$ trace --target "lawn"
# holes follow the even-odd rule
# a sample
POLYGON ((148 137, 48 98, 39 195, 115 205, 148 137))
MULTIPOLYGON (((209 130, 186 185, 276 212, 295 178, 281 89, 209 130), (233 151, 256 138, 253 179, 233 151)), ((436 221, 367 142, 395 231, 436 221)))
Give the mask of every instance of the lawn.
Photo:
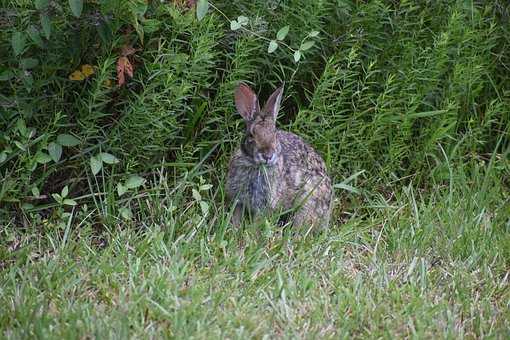
POLYGON ((510 5, 505 1, 395 1, 303 0, 261 1, 48 1, 0 0, 0 265, 0 337, 9 338, 510 338, 510 5), (328 230, 305 233, 277 223, 272 216, 234 228, 229 222, 233 208, 227 201, 224 190, 228 161, 244 134, 244 122, 235 111, 233 90, 241 82, 249 83, 264 101, 275 88, 285 83, 285 92, 277 127, 301 135, 323 156, 335 187, 333 216, 328 230))

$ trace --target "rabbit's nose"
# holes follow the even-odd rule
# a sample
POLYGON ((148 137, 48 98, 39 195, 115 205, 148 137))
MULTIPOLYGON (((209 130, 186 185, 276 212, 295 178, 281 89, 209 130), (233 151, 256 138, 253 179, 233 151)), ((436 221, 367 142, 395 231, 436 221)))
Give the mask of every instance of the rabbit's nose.
POLYGON ((267 164, 268 163, 269 163, 273 157, 273 154, 263 154, 263 158, 267 164))
POLYGON ((273 165, 276 161, 276 153, 271 153, 269 154, 264 154, 263 157, 266 164, 273 165))

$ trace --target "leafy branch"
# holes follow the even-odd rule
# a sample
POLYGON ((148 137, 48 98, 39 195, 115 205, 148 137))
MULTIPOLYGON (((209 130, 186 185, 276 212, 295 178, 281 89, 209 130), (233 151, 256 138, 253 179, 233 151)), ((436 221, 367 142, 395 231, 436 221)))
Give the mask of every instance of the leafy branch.
POLYGON ((309 39, 317 37, 319 33, 318 31, 311 31, 301 42, 299 48, 294 48, 284 42, 284 40, 288 34, 290 29, 289 25, 280 28, 277 33, 274 39, 271 39, 261 35, 247 28, 249 22, 249 18, 243 15, 238 16, 237 19, 231 19, 226 14, 213 4, 206 0, 198 0, 196 10, 197 19, 200 21, 205 17, 210 6, 212 8, 225 18, 230 24, 230 29, 233 31, 242 30, 260 39, 268 42, 267 52, 271 54, 277 50, 280 45, 285 47, 293 53, 294 60, 296 63, 300 61, 303 56, 303 52, 307 51, 315 45, 315 41, 309 39))

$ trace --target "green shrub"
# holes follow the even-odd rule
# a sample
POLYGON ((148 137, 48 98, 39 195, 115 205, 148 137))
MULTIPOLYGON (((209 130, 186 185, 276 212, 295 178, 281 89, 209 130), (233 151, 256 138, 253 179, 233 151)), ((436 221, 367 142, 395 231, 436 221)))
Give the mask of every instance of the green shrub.
POLYGON ((69 193, 79 204, 94 203, 100 212, 118 209, 114 188, 133 174, 149 175, 164 162, 173 167, 176 180, 207 155, 204 165, 212 166, 217 172, 210 177, 221 184, 228 157, 242 135, 242 122, 235 113, 232 101, 233 88, 241 81, 252 83, 263 99, 278 85, 285 82, 286 94, 279 126, 300 133, 324 155, 336 183, 364 169, 359 186, 384 191, 388 183, 413 181, 426 188, 435 179, 444 179, 444 156, 457 163, 486 158, 499 144, 498 154, 508 149, 509 116, 508 37, 508 7, 497 1, 465 5, 461 2, 409 2, 293 1, 262 1, 212 2, 200 21, 185 1, 155 2, 114 0, 87 2, 73 1, 39 1, 18 1, 2 1, 0 16, 0 57, 4 62, 0 68, 0 173, 2 177, 0 204, 3 214, 32 210, 46 212, 59 205, 50 196, 68 185, 69 193), (122 86, 116 84, 116 65, 125 45, 137 50, 128 57, 134 68, 134 77, 122 86), (69 80, 85 65, 92 65, 94 73, 81 80, 69 80), (72 135, 79 143, 67 146, 58 144, 58 135, 72 135), (120 162, 110 163, 101 161, 100 153, 110 153, 120 162), (99 208, 110 198, 114 208, 99 208), (293 60, 297 50, 300 55, 299 63, 293 60))

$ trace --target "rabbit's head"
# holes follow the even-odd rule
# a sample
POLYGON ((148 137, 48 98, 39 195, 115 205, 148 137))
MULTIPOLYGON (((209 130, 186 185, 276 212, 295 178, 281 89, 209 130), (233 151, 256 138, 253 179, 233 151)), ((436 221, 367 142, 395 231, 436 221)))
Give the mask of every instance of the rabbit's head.
POLYGON ((283 90, 283 86, 274 91, 267 101, 262 110, 260 108, 257 96, 248 85, 242 84, 235 89, 235 102, 238 113, 242 116, 246 124, 246 134, 241 146, 243 153, 249 157, 254 163, 259 165, 263 164, 271 166, 276 164, 280 156, 280 145, 277 136, 276 124, 275 124, 281 101, 283 90))

